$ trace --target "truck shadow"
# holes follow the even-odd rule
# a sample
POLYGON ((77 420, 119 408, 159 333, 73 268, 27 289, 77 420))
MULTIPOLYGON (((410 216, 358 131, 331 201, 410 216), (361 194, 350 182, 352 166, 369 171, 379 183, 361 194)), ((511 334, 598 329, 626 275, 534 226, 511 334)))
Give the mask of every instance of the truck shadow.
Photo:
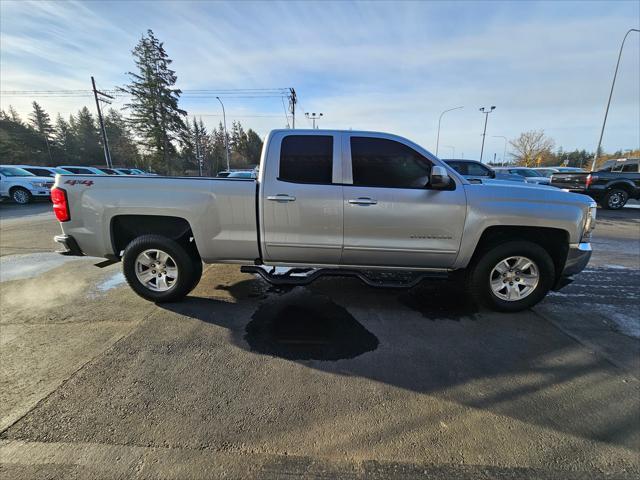
POLYGON ((637 417, 639 386, 634 379, 622 383, 620 372, 531 311, 508 315, 476 310, 465 298, 464 294, 447 282, 419 286, 409 292, 372 289, 354 280, 320 280, 312 286, 248 297, 245 292, 260 290, 257 280, 243 280, 226 288, 231 294, 238 293, 237 304, 221 306, 219 300, 192 296, 183 303, 162 305, 166 309, 226 328, 237 346, 250 352, 286 359, 326 373, 364 378, 511 418, 595 441, 637 449, 640 439, 637 417), (224 314, 211 314, 223 307, 224 314), (235 310, 245 314, 229 314, 235 310))

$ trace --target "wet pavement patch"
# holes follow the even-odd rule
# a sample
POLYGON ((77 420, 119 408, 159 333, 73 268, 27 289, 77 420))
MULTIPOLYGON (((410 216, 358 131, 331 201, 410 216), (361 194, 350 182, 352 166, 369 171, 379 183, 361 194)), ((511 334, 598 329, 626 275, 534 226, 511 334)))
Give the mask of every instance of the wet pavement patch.
POLYGON ((400 295, 398 299, 402 304, 420 313, 425 317, 432 320, 444 319, 453 320, 458 320, 464 317, 473 317, 478 311, 477 307, 463 289, 460 283, 449 281, 424 281, 419 285, 400 295))
POLYGON ((354 358, 366 352, 375 350, 379 344, 378 339, 361 324, 344 308, 331 301, 328 297, 312 294, 301 287, 287 294, 273 298, 260 306, 246 327, 244 339, 255 352, 293 360, 324 360, 331 361, 354 358))

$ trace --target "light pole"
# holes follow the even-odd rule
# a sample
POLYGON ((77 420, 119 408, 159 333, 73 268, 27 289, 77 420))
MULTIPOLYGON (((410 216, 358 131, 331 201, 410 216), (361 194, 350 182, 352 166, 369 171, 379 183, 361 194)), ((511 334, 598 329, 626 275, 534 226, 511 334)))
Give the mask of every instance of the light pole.
POLYGON ((492 136, 495 138, 502 138, 504 141, 504 150, 502 160, 502 166, 504 166, 505 162, 506 155, 507 143, 508 140, 506 136, 492 136))
POLYGON ((447 145, 443 146, 446 148, 448 148, 452 149, 452 159, 453 159, 457 158, 455 156, 455 146, 447 145))
POLYGON ((631 28, 627 31, 625 35, 621 44, 612 82, 611 88, 606 108, 598 144, 591 167, 591 171, 595 170, 597 161, 599 154, 603 137, 604 132, 609 109, 613 93, 617 75, 620 63, 624 45, 628 35, 632 32, 640 32, 640 30, 631 28))
POLYGON ((323 117, 323 113, 316 114, 315 112, 314 112, 310 114, 308 112, 304 114, 307 118, 312 120, 313 129, 316 129, 316 120, 322 117, 323 117))
POLYGON ((216 96, 222 107, 223 113, 224 138, 225 142, 226 160, 227 167, 227 171, 230 171, 229 152, 228 139, 226 123, 226 115, 224 105, 219 96, 216 96))
POLYGON ((484 130, 482 136, 482 145, 481 149, 480 162, 482 162, 484 146, 485 141, 487 124, 488 118, 488 114, 492 112, 496 107, 495 106, 491 106, 489 110, 486 110, 484 106, 479 109, 485 116, 484 130))
POLYGON ((439 117, 437 134, 436 151, 436 156, 438 156, 439 144, 439 138, 440 132, 441 120, 444 114, 451 111, 464 108, 464 106, 458 106, 460 107, 456 107, 449 109, 448 109, 442 112, 439 117))

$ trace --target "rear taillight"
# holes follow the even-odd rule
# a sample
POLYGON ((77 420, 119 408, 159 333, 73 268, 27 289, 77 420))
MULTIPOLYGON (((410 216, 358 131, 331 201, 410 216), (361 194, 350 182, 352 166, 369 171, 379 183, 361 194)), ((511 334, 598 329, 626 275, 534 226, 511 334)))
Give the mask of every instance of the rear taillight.
POLYGON ((51 198, 53 205, 53 210, 57 219, 61 222, 65 222, 70 220, 69 205, 68 207, 67 195, 65 190, 56 187, 51 190, 51 198))
POLYGON ((586 178, 585 184, 586 188, 589 188, 593 182, 597 181, 598 179, 598 177, 590 174, 586 178))

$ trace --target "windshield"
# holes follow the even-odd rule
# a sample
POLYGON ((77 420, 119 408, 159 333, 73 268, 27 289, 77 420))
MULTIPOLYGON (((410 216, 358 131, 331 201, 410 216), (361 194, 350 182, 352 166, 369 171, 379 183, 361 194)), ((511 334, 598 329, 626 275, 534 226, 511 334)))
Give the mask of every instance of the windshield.
POLYGON ((0 172, 3 176, 10 177, 23 177, 34 176, 33 174, 23 169, 15 167, 0 167, 0 172))

